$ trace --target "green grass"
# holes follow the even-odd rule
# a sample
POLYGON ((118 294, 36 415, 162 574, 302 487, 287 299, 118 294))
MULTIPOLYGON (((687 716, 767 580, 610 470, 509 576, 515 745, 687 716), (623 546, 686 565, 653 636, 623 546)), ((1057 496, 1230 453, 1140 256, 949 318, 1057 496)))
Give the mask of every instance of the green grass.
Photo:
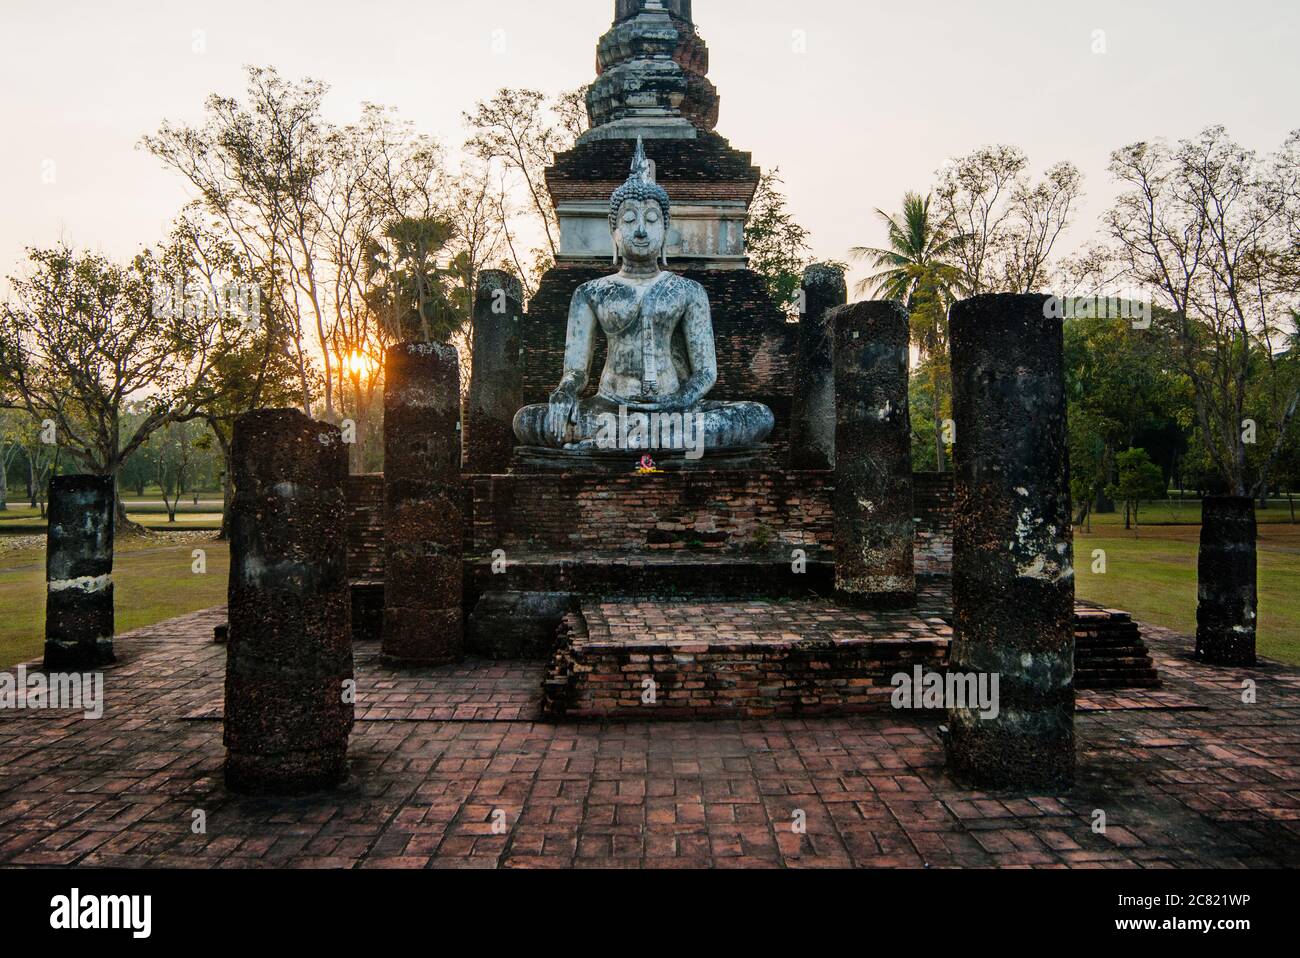
MULTIPOLYGON (((1124 531, 1122 515, 1094 517, 1092 534, 1076 530, 1077 593, 1079 598, 1130 611, 1139 620, 1193 635, 1196 630, 1198 525, 1146 525, 1147 516, 1139 514, 1143 524, 1135 531, 1124 531), (1106 554, 1106 574, 1093 574, 1093 551, 1101 548, 1106 554)), ((1300 527, 1289 523, 1289 514, 1281 509, 1262 510, 1258 550, 1259 620, 1258 647, 1260 654, 1291 664, 1300 664, 1300 527)))
MULTIPOLYGON (((126 499, 128 517, 147 528, 163 531, 218 531, 221 521, 221 500, 210 495, 201 496, 199 505, 195 506, 191 500, 185 500, 178 506, 176 522, 170 523, 161 500, 146 493, 144 501, 130 495, 126 499)), ((26 535, 42 533, 45 529, 45 520, 40 517, 39 510, 31 507, 27 502, 10 500, 7 510, 0 511, 0 535, 26 535)))
MULTIPOLYGON (((1139 520, 1141 525, 1199 525, 1201 520, 1201 502, 1195 499, 1184 501, 1171 499, 1140 503, 1139 520)), ((1257 508, 1257 520, 1259 524, 1292 523, 1291 502, 1286 499, 1271 499, 1267 509, 1257 508)), ((1094 529, 1098 524, 1123 526, 1122 505, 1117 513, 1093 517, 1094 529)), ((1300 498, 1294 503, 1300 518, 1300 498)))
MULTIPOLYGON (((120 545, 115 556, 114 577, 117 632, 121 633, 191 612, 223 604, 226 600, 228 569, 228 546, 225 542, 208 541, 168 546, 165 540, 129 540, 120 545), (207 551, 207 574, 193 574, 191 553, 197 547, 207 551)), ((43 648, 45 575, 43 547, 0 554, 0 669, 41 656, 43 648)))

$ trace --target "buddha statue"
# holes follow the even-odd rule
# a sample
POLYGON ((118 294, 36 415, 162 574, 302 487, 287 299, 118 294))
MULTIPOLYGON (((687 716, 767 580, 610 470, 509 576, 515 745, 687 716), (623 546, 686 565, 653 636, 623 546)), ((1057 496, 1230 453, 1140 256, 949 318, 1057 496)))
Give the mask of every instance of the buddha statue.
POLYGON ((582 284, 574 293, 570 307, 562 379, 547 404, 527 406, 515 415, 514 430, 520 444, 580 454, 596 450, 682 449, 692 458, 747 449, 763 442, 775 427, 772 411, 761 403, 708 401, 706 397, 718 381, 717 363, 709 300, 701 284, 663 269, 670 216, 670 196, 653 178, 642 141, 638 140, 630 178, 611 197, 609 220, 619 272, 582 284), (607 339, 606 361, 595 396, 581 398, 588 384, 598 328, 607 339))

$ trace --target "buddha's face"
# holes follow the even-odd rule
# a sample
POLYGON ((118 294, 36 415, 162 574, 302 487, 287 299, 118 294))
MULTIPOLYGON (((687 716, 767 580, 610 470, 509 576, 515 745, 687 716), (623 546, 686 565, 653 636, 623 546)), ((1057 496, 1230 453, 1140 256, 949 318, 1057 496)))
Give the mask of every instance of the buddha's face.
POLYGON ((627 200, 621 206, 618 213, 614 235, 615 248, 623 261, 638 265, 651 265, 658 261, 662 254, 666 238, 666 229, 662 209, 656 201, 627 200))

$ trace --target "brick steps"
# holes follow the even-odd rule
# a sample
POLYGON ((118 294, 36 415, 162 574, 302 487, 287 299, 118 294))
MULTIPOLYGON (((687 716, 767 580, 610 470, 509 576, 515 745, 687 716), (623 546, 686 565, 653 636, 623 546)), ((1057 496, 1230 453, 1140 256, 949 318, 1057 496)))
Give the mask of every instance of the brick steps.
POLYGON ((1083 606, 1076 609, 1075 686, 1079 689, 1157 688, 1161 684, 1157 670, 1142 638, 1139 625, 1123 610, 1101 609, 1083 606))
MULTIPOLYGON (((585 598, 562 617, 544 685, 543 714, 554 719, 648 719, 757 718, 794 715, 850 714, 891 709, 892 677, 920 665, 926 670, 946 671, 950 636, 947 612, 871 612, 842 608, 827 599, 710 601, 685 599, 606 602, 585 598), (645 701, 646 678, 653 678, 654 701, 645 701)), ((1077 611, 1076 688, 1083 690, 1155 688, 1162 684, 1136 624, 1126 612, 1081 606, 1077 611)), ((931 608, 943 605, 941 594, 923 594, 931 608)))

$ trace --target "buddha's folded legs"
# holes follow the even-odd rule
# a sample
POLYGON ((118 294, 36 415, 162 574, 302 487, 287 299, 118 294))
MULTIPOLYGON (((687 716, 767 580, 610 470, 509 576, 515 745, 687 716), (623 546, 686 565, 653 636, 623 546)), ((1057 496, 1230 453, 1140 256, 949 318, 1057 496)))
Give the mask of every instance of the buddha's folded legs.
POLYGON ((765 441, 774 429, 774 416, 769 408, 759 403, 707 401, 681 412, 651 412, 631 410, 597 395, 578 402, 568 434, 562 444, 547 433, 546 424, 549 408, 545 403, 526 407, 515 416, 514 429, 519 443, 528 446, 637 451, 679 451, 696 456, 713 452, 747 448, 765 441))

